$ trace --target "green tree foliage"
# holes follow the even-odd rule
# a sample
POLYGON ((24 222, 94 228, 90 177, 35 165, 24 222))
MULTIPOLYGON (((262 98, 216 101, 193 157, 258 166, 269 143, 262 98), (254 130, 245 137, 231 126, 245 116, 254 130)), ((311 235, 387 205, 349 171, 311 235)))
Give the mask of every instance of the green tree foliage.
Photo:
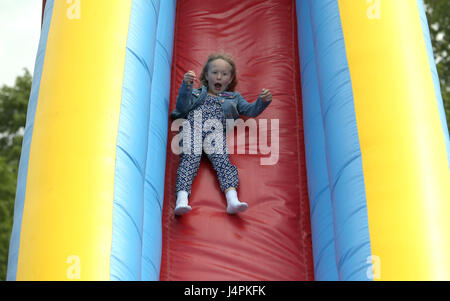
POLYGON ((31 88, 32 78, 28 70, 24 69, 24 74, 16 78, 14 87, 5 86, 1 87, 0 92, 0 280, 6 279, 6 272, 9 243, 13 220, 13 214, 17 175, 23 135, 25 125, 27 106, 31 88))
POLYGON ((439 74, 441 88, 447 119, 447 123, 450 129, 450 58, 449 54, 450 50, 450 0, 425 0, 426 10, 434 53, 437 65, 438 74, 439 74))

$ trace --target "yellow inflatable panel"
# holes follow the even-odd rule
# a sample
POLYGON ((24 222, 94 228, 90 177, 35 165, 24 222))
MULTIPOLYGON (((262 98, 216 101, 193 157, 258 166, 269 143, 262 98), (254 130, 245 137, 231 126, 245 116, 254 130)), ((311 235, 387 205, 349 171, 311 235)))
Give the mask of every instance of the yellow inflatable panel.
POLYGON ((111 242, 116 145, 128 29, 132 0, 121 0, 111 6, 109 0, 80 1, 81 6, 76 10, 64 1, 55 1, 35 118, 35 122, 30 153, 27 183, 16 280, 35 280, 39 273, 39 280, 90 280, 109 280, 110 256, 111 242))
POLYGON ((450 214, 450 175, 442 127, 440 123, 436 98, 416 0, 375 1, 370 5, 365 1, 339 0, 340 11, 353 89, 358 130, 361 147, 367 203, 372 254, 379 260, 379 280, 428 280, 449 279, 450 263, 448 257, 450 253, 450 220, 445 218, 450 214))

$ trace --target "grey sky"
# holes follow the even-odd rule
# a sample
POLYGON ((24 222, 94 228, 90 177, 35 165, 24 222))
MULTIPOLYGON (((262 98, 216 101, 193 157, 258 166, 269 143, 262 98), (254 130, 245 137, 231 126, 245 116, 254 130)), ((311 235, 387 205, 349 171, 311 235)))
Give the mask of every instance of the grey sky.
POLYGON ((39 42, 40 34, 41 12, 42 0, 0 0, 0 87, 4 85, 13 85, 17 76, 23 74, 23 68, 27 67, 32 75, 39 42))

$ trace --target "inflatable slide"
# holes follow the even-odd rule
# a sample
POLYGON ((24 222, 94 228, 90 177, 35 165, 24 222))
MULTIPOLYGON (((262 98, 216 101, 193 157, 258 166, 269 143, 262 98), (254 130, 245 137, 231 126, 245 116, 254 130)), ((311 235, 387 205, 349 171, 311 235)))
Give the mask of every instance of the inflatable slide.
POLYGON ((229 0, 225 1, 183 0, 60 1, 48 0, 44 2, 42 30, 35 67, 19 169, 7 275, 9 280, 450 280, 450 145, 442 99, 422 0, 229 0), (193 211, 179 218, 173 214, 178 161, 176 121, 169 120, 184 73, 192 69, 199 75, 209 53, 224 52, 231 54, 237 64, 238 91, 252 103, 264 87, 273 93, 272 104, 257 118, 243 118, 227 136, 231 161, 239 169, 239 200, 249 203, 248 211, 235 215, 226 214, 226 202, 212 167, 204 157, 189 198, 193 211))

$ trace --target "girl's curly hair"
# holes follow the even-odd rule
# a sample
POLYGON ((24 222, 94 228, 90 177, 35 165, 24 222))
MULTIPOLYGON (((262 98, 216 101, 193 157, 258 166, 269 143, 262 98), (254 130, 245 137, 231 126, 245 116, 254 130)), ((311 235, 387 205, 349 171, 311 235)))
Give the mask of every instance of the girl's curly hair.
POLYGON ((222 59, 227 62, 231 65, 232 69, 231 73, 232 79, 231 83, 227 86, 227 91, 234 92, 236 86, 238 82, 236 74, 236 67, 231 55, 230 55, 226 53, 213 53, 208 56, 208 57, 207 61, 204 66, 200 76, 200 80, 201 84, 207 87, 208 87, 207 75, 209 66, 209 63, 217 59, 222 59))

